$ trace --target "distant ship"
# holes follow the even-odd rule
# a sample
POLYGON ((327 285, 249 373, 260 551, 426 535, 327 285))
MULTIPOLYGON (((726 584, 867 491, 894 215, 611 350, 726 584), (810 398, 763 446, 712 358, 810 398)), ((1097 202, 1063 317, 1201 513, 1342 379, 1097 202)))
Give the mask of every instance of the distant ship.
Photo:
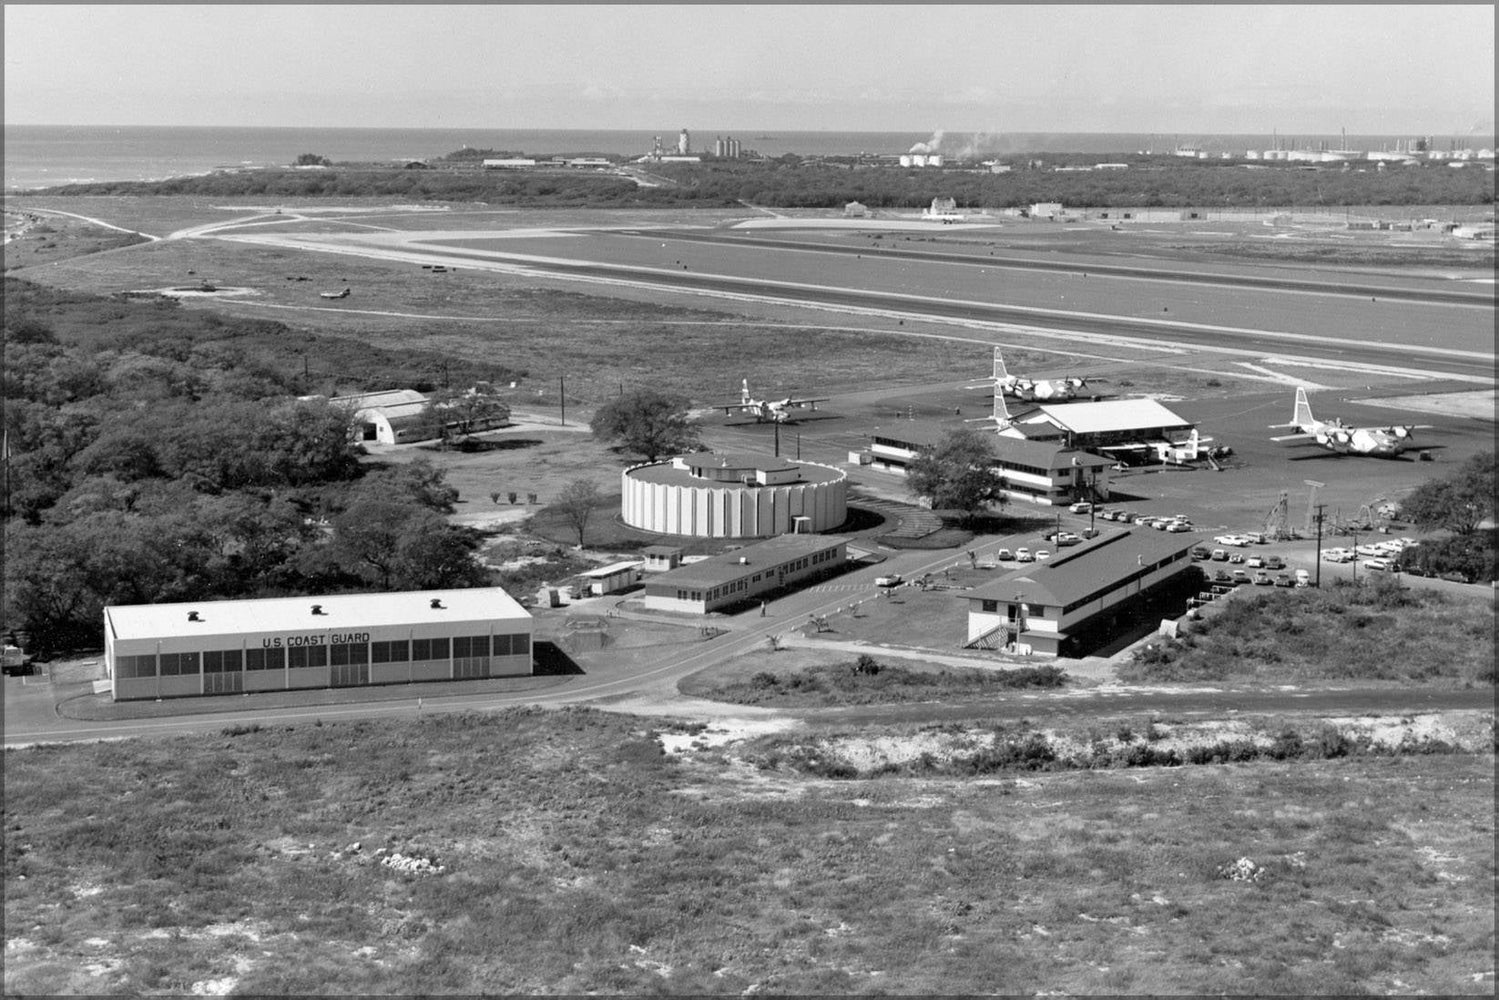
POLYGON ((759 136, 752 137, 756 140, 773 140, 777 137, 766 135, 759 135, 759 136))

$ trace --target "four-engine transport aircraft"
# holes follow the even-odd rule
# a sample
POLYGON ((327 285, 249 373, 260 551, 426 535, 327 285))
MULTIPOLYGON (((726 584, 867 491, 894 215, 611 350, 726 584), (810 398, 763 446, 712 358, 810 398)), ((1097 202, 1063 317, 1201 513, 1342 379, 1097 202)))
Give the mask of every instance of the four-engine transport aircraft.
POLYGON ((1273 437, 1269 440, 1279 443, 1314 444, 1338 454, 1351 454, 1393 458, 1409 449, 1421 449, 1412 439, 1412 432, 1429 425, 1394 425, 1379 427, 1355 427, 1346 425, 1339 417, 1327 422, 1313 418, 1305 388, 1297 388, 1293 418, 1289 424, 1271 425, 1271 429, 1296 428, 1296 433, 1273 437))
POLYGON ((803 398, 789 397, 778 400, 761 400, 752 398, 748 385, 747 379, 742 380, 741 398, 738 403, 713 404, 713 409, 722 409, 727 414, 738 412, 754 414, 757 422, 771 422, 782 423, 791 419, 791 411, 798 409, 816 410, 816 403, 828 401, 831 397, 807 397, 803 398))
POLYGON ((1036 379, 1009 374, 999 347, 994 347, 992 384, 996 392, 1024 401, 1059 402, 1074 399, 1087 384, 1084 378, 1072 376, 1058 378, 1036 379))

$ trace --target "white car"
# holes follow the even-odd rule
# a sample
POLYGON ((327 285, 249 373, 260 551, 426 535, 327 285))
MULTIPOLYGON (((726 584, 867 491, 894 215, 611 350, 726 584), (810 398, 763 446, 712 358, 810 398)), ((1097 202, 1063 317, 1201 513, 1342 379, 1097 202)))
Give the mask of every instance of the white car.
POLYGON ((1041 561, 1049 559, 1051 556, 1051 551, 1044 549, 1040 549, 1036 551, 1035 556, 1036 560, 1041 561))
POLYGON ((1250 568, 1263 568, 1265 564, 1263 559, 1259 554, 1255 554, 1248 557, 1246 561, 1246 566, 1250 568))
POLYGON ((898 586, 902 581, 902 577, 898 574, 889 574, 880 576, 875 579, 875 586, 883 588, 892 588, 898 586))
POLYGON ((1248 547, 1249 541, 1245 536, 1237 534, 1227 534, 1214 537, 1215 544, 1239 547, 1248 547))
POLYGON ((1192 528, 1190 524, 1180 521, 1173 521, 1167 524, 1165 531, 1177 533, 1191 532, 1192 528))
POLYGON ((1354 555, 1350 550, 1343 548, 1328 549, 1323 551, 1323 560, 1338 563, 1344 563, 1353 561, 1354 555))
POLYGON ((1073 504, 1069 508, 1070 512, 1077 514, 1087 514, 1094 508, 1090 502, 1078 502, 1073 504))
POLYGON ((1379 546, 1372 544, 1363 544, 1356 547, 1354 551, 1358 556, 1373 557, 1380 557, 1386 555, 1379 546))
POLYGON ((1385 558, 1369 558, 1362 561, 1361 565, 1368 569, 1378 571, 1392 571, 1395 565, 1393 561, 1385 558))
POLYGON ((1015 561, 1023 563, 1034 561, 1034 557, 1029 549, 1025 547, 1016 548, 1015 555, 1015 561))

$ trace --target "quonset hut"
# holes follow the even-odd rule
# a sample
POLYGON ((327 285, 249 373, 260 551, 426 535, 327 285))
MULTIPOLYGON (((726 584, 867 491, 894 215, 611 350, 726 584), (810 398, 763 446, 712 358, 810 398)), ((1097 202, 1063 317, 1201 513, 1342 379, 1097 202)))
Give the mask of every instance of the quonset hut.
POLYGON ((622 516, 626 525, 657 533, 723 538, 753 538, 792 533, 820 533, 840 527, 847 518, 847 473, 831 466, 756 455, 727 455, 699 452, 661 462, 634 466, 622 472, 622 516))

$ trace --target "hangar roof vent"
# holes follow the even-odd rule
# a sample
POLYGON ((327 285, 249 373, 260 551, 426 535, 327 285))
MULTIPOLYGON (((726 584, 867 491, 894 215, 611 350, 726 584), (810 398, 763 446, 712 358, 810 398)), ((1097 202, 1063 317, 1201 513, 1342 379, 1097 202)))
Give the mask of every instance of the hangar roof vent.
POLYGON ((314 615, 324 615, 325 613, 323 610, 322 605, 318 604, 314 604, 311 608, 311 613, 314 615))
POLYGON ((433 609, 442 609, 443 605, 441 599, 437 598, 432 598, 430 601, 430 607, 433 609))
POLYGON ((198 611, 187 611, 187 620, 191 622, 197 622, 201 621, 200 615, 198 611))

